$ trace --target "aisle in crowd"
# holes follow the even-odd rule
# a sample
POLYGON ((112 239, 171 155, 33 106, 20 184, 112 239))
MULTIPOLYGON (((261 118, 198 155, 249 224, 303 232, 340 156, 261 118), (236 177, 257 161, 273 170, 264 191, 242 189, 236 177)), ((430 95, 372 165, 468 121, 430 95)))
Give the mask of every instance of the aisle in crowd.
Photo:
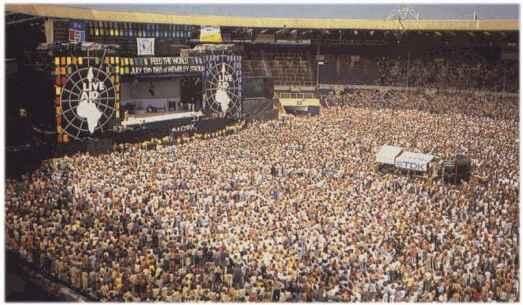
POLYGON ((83 293, 92 294, 101 300, 226 301, 519 301, 518 224, 518 114, 517 99, 436 94, 409 94, 398 92, 352 91, 332 98, 337 105, 322 109, 321 116, 255 123, 234 135, 190 142, 178 147, 174 156, 169 146, 153 150, 138 149, 95 156, 80 154, 64 158, 69 169, 53 170, 45 166, 19 179, 6 182, 6 234, 7 246, 83 293), (485 177, 485 181, 473 178, 459 186, 396 175, 384 176, 373 170, 375 152, 383 144, 399 145, 410 150, 447 156, 462 153, 473 159, 475 175, 485 177))

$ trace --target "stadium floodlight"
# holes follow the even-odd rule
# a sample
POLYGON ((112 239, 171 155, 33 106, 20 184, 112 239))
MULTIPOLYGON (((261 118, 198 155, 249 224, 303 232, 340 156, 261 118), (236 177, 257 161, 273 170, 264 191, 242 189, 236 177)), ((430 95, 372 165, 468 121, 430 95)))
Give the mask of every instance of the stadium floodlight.
POLYGON ((396 38, 399 40, 406 30, 404 23, 404 21, 414 21, 418 22, 420 19, 420 14, 412 8, 407 6, 400 6, 399 8, 392 11, 386 19, 388 21, 397 21, 399 25, 399 32, 395 33, 396 38))
POLYGON ((391 12, 387 18, 387 20, 396 20, 400 21, 411 20, 419 21, 421 16, 420 13, 419 13, 412 8, 407 6, 400 6, 400 8, 396 9, 391 12))

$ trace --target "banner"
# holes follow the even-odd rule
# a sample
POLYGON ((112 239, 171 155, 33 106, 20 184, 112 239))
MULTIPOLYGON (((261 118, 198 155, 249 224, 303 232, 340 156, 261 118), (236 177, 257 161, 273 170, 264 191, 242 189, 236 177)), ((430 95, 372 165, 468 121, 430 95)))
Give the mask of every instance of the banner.
POLYGON ((153 38, 137 38, 137 52, 139 56, 148 55, 154 55, 154 45, 155 39, 153 38))
POLYGON ((420 171, 428 171, 428 165, 434 158, 432 155, 428 154, 417 153, 411 152, 404 152, 395 158, 394 164, 396 167, 409 170, 420 171))
POLYGON ((82 22, 71 22, 69 25, 69 36, 68 34, 69 41, 74 42, 82 42, 86 40, 85 37, 86 37, 85 32, 85 24, 82 22))
POLYGON ((275 44, 284 45, 309 45, 311 44, 311 40, 310 39, 294 40, 289 40, 280 39, 276 40, 275 44))
MULTIPOLYGON (((202 73, 204 69, 204 64, 201 57, 150 57, 140 58, 131 58, 133 65, 129 67, 127 67, 129 72, 124 74, 136 75, 151 74, 163 74, 186 73, 202 73)), ((127 68, 123 70, 127 72, 127 68)))
POLYGON ((281 104, 285 107, 290 106, 297 106, 295 107, 304 106, 314 106, 319 107, 320 103, 318 98, 280 98, 279 100, 281 104))
POLYGON ((200 42, 213 42, 220 43, 224 41, 222 39, 220 27, 208 26, 201 26, 200 33, 200 42))

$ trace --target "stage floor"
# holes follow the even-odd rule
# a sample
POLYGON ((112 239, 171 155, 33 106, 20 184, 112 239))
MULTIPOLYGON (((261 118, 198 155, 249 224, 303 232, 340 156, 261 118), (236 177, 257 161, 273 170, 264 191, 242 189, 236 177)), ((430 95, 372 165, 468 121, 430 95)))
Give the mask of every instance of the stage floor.
POLYGON ((122 121, 122 125, 127 127, 128 126, 133 126, 155 122, 158 122, 178 119, 196 117, 200 117, 204 114, 200 111, 196 112, 177 112, 155 113, 149 113, 129 115, 128 119, 126 121, 122 121))

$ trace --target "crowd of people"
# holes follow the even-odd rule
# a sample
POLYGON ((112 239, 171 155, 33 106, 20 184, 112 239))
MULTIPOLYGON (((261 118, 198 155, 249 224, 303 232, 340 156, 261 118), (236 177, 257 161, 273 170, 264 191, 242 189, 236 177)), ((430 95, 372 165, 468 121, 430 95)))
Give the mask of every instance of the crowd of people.
POLYGON ((519 179, 518 174, 518 103, 517 98, 419 92, 353 90, 333 97, 336 106, 322 108, 321 116, 292 118, 255 123, 232 135, 198 140, 177 146, 176 153, 169 145, 147 150, 134 146, 127 150, 95 155, 80 153, 60 159, 57 167, 46 165, 17 179, 6 180, 6 241, 9 248, 40 268, 42 272, 58 278, 77 290, 103 301, 344 301, 376 301, 391 302, 414 301, 519 301, 518 214, 519 179), (474 177, 457 185, 400 175, 384 175, 374 171, 375 152, 384 144, 397 145, 412 151, 431 153, 446 157, 461 153, 473 159, 474 177))
POLYGON ((369 107, 376 109, 390 108, 395 109, 399 107, 405 109, 422 111, 437 114, 448 114, 456 112, 463 114, 469 117, 486 117, 494 119, 512 120, 517 119, 518 109, 519 111, 518 97, 505 95, 484 91, 470 93, 429 89, 399 90, 393 90, 385 88, 377 89, 367 89, 365 90, 348 88, 340 91, 331 91, 326 95, 322 96, 321 101, 324 106, 336 106, 369 107))
POLYGON ((468 52, 455 54, 447 54, 439 56, 435 54, 430 54, 424 57, 409 58, 404 56, 395 58, 383 57, 377 59, 378 77, 376 84, 382 86, 403 86, 431 88, 453 88, 469 90, 474 90, 481 89, 486 91, 499 92, 517 92, 519 87, 518 66, 517 62, 506 60, 501 60, 493 62, 489 62, 479 56, 474 56, 468 52))

